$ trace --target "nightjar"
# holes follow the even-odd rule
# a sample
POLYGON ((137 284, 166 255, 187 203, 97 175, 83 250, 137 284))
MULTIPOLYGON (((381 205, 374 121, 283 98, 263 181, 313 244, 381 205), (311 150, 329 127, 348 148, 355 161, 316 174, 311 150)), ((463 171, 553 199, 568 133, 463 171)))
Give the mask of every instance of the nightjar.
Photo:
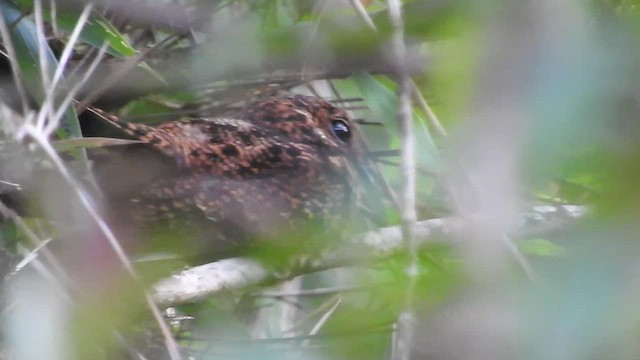
POLYGON ((169 122, 156 126, 124 122, 115 117, 102 114, 105 119, 141 143, 97 166, 97 175, 106 199, 108 212, 116 225, 133 229, 131 233, 142 233, 147 237, 161 238, 169 250, 209 259, 237 254, 236 249, 269 241, 273 244, 302 244, 320 240, 331 241, 339 237, 351 217, 356 201, 358 179, 369 167, 359 133, 346 112, 317 97, 295 95, 259 100, 248 105, 237 118, 199 118, 169 122))

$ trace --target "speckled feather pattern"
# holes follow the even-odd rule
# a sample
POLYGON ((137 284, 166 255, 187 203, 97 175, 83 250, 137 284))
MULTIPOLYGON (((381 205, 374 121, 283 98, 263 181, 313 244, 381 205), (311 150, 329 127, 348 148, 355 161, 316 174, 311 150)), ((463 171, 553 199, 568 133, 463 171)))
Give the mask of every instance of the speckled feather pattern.
POLYGON ((275 97, 254 102, 245 108, 238 119, 226 118, 202 118, 169 122, 154 127, 142 124, 128 123, 106 114, 107 120, 167 159, 175 168, 170 178, 156 179, 134 193, 127 194, 132 217, 139 222, 150 223, 161 221, 179 227, 185 215, 200 217, 217 229, 208 234, 213 248, 221 248, 258 237, 272 237, 287 231, 295 231, 311 221, 326 227, 336 226, 345 216, 353 202, 352 189, 354 182, 353 163, 362 159, 357 136, 343 142, 332 131, 332 122, 339 120, 354 128, 346 112, 319 98, 298 95, 287 97, 275 97))

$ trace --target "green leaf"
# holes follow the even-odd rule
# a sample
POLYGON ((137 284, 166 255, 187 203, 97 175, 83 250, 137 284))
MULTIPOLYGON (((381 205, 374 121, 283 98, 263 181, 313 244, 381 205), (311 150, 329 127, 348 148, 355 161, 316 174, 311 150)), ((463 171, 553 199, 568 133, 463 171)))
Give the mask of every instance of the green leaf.
MULTIPOLYGON (((126 58, 135 55, 137 52, 129 43, 123 34, 122 34, 106 19, 100 15, 94 13, 89 21, 85 25, 79 38, 84 42, 93 46, 99 48, 104 44, 108 44, 106 51, 111 55, 120 58, 126 58)), ((57 13, 57 25, 62 29, 69 32, 73 31, 78 19, 78 15, 67 11, 57 13)))

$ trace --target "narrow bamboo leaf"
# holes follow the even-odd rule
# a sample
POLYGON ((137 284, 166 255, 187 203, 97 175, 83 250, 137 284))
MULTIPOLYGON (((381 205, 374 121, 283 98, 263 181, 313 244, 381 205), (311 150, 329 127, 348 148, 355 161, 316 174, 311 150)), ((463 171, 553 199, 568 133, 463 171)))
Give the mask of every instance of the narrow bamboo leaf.
POLYGON ((60 140, 53 143, 54 148, 58 151, 64 152, 80 148, 94 148, 112 146, 128 145, 131 144, 140 143, 140 141, 134 140, 113 138, 95 137, 86 137, 84 138, 79 138, 60 140))

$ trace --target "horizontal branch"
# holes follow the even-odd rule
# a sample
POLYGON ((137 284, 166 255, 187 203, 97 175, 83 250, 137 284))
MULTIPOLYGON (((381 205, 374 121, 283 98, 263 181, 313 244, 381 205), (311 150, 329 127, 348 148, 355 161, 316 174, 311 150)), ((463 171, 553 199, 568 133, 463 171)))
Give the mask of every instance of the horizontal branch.
MULTIPOLYGON (((273 274, 257 261, 244 258, 231 258, 187 269, 157 283, 154 287, 155 300, 162 306, 170 306, 198 302, 216 293, 241 289, 264 282, 293 277, 302 274, 332 268, 356 264, 365 259, 382 258, 404 248, 400 226, 392 226, 365 233, 339 251, 332 251, 306 263, 294 273, 283 275, 273 274)), ((567 227, 587 213, 587 208, 583 206, 564 205, 560 206, 535 206, 524 216, 520 227, 514 236, 522 238, 528 238, 555 231, 567 227)), ((421 221, 416 224, 415 234, 419 247, 429 243, 455 240, 465 223, 462 219, 452 217, 421 221)))

